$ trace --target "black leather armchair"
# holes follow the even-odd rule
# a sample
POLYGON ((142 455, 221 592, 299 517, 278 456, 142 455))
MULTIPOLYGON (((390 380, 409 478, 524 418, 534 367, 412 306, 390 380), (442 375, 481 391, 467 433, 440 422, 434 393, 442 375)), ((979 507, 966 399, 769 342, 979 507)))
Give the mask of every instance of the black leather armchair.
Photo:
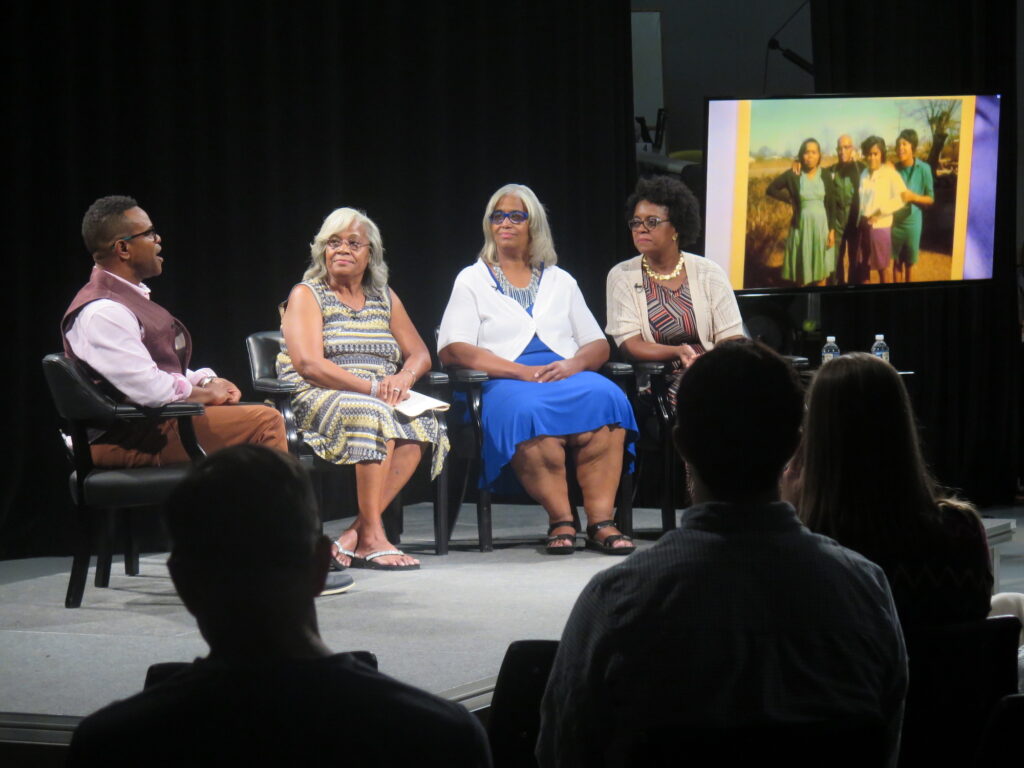
POLYGON ((159 505, 188 472, 189 464, 128 469, 100 469, 93 465, 88 435, 90 429, 107 430, 119 424, 177 418, 181 440, 192 459, 201 458, 204 454, 196 439, 191 417, 204 414, 203 405, 196 403, 173 403, 155 409, 117 403, 95 385, 79 364, 60 354, 50 354, 42 360, 43 371, 60 418, 60 430, 73 467, 69 480, 70 492, 76 508, 74 556, 65 604, 68 609, 81 606, 95 535, 99 534, 95 586, 104 588, 109 586, 114 528, 119 522, 124 534, 124 558, 126 574, 132 576, 139 574, 138 550, 132 535, 128 509, 159 505))
MULTIPOLYGON (((322 505, 322 471, 340 468, 317 457, 306 445, 296 424, 291 405, 291 396, 295 389, 294 385, 277 379, 276 359, 284 339, 280 331, 264 331, 250 334, 246 342, 253 388, 268 398, 284 417, 289 448, 311 471, 318 502, 322 505)), ((448 484, 447 465, 433 482, 433 503, 435 550, 436 555, 447 555, 450 535, 448 521, 448 484)), ((384 513, 383 520, 386 534, 391 542, 399 544, 403 528, 403 512, 400 495, 384 513)), ((432 395, 448 386, 448 374, 431 370, 421 380, 432 395)))

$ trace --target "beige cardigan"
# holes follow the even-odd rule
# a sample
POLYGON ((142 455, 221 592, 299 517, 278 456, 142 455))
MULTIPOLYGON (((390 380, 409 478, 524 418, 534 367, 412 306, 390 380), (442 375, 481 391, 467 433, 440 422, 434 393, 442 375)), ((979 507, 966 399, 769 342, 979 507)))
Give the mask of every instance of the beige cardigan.
MULTIPOLYGON (((742 320, 735 296, 723 269, 714 262, 698 255, 684 252, 685 266, 699 337, 704 348, 708 350, 725 338, 744 335, 742 320)), ((607 324, 605 331, 621 346, 624 341, 639 335, 645 341, 654 343, 648 316, 641 269, 641 255, 613 266, 607 277, 607 324)))

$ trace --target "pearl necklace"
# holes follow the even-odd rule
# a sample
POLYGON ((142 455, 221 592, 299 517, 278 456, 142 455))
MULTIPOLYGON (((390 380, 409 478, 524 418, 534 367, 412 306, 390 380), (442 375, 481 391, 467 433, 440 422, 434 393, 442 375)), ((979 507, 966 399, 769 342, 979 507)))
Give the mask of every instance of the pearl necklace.
POLYGON ((684 254, 681 252, 677 263, 673 271, 667 274, 661 274, 654 271, 647 262, 646 255, 642 256, 642 266, 646 274, 653 279, 663 281, 668 281, 674 279, 681 273, 684 266, 684 254))

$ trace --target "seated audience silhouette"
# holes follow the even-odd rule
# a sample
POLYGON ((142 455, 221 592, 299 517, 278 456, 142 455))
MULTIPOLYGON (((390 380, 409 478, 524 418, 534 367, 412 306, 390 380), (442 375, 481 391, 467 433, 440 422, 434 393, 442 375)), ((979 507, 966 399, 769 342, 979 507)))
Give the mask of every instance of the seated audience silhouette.
POLYGON ((809 391, 801 447, 783 477, 783 495, 794 503, 802 520, 812 530, 832 538, 881 566, 888 577, 904 630, 983 620, 990 613, 993 581, 987 537, 981 518, 970 504, 941 490, 923 460, 910 398, 896 369, 871 354, 855 352, 832 360, 819 370, 809 391))
POLYGON ((257 445, 227 448, 201 461, 170 497, 164 510, 173 548, 168 564, 174 584, 210 647, 210 653, 175 676, 128 699, 110 705, 82 720, 72 739, 69 764, 137 765, 323 764, 337 760, 349 764, 421 763, 425 755, 441 756, 447 766, 489 766, 491 761, 484 731, 474 717, 462 707, 385 676, 347 654, 333 654, 319 637, 314 599, 323 587, 331 555, 331 541, 320 533, 314 498, 306 475, 293 458, 257 445), (274 543, 259 548, 259 567, 252 566, 253 542, 274 543))
POLYGON ((769 348, 750 341, 728 341, 697 359, 681 379, 674 441, 687 465, 694 504, 683 512, 681 526, 621 564, 597 574, 583 590, 568 620, 542 703, 541 730, 536 753, 541 766, 635 765, 640 745, 668 737, 680 759, 687 757, 682 732, 860 721, 875 723, 879 757, 895 759, 907 682, 906 653, 892 597, 882 570, 861 556, 803 527, 790 504, 779 501, 779 477, 798 442, 803 405, 802 392, 793 370, 769 348))

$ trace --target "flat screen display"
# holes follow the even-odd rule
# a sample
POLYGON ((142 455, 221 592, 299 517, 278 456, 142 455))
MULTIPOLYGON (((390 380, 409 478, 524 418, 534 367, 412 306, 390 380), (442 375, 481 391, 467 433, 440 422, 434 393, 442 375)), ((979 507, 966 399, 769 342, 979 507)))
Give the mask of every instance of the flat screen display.
POLYGON ((814 97, 758 99, 708 99, 707 116, 705 255, 723 266, 736 291, 784 291, 887 284, 930 284, 992 278, 1000 98, 997 94, 888 97, 814 97))

